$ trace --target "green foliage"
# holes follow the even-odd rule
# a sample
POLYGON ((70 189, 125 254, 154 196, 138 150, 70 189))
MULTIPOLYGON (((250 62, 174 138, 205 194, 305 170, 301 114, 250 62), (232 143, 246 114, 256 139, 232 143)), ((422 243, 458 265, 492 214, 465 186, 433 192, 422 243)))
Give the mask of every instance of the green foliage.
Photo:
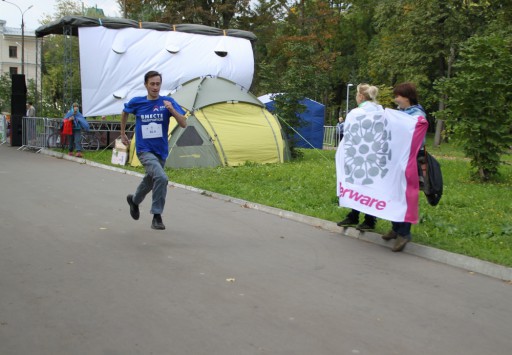
POLYGON ((498 32, 488 35, 476 36, 467 41, 462 50, 459 61, 455 66, 457 70, 456 76, 439 82, 439 89, 447 96, 446 105, 447 109, 436 114, 436 116, 445 119, 455 138, 461 143, 465 153, 471 160, 471 164, 478 172, 480 179, 487 180, 496 177, 500 163, 500 157, 507 152, 512 143, 511 129, 512 125, 512 83, 510 79, 512 75, 512 35, 498 32))
POLYGON ((127 17, 138 21, 155 22, 159 22, 173 24, 187 23, 200 24, 221 28, 230 28, 236 17, 246 14, 246 9, 248 8, 249 0, 231 0, 219 1, 199 0, 194 2, 178 0, 118 0, 120 8, 124 10, 125 5, 127 17))
POLYGON ((463 2, 456 0, 436 0, 404 1, 386 0, 379 3, 375 11, 374 24, 378 33, 371 40, 370 49, 373 53, 369 58, 367 66, 368 74, 379 82, 392 86, 400 82, 413 81, 418 87, 422 103, 429 110, 436 106, 438 100, 431 90, 433 79, 449 76, 454 56, 457 52, 459 43, 471 35, 469 24, 472 12, 464 6, 463 2))
POLYGON ((275 114, 279 117, 286 135, 289 139, 290 149, 293 158, 297 157, 298 153, 295 147, 296 143, 293 139, 296 128, 300 127, 300 118, 297 116, 305 110, 305 106, 299 103, 306 97, 310 97, 311 88, 315 86, 314 80, 316 68, 314 67, 305 60, 313 51, 312 46, 299 42, 285 43, 285 49, 294 54, 287 59, 287 69, 282 74, 281 80, 276 83, 277 90, 272 92, 279 94, 274 97, 275 114))
POLYGON ((10 112, 11 108, 11 91, 12 93, 11 84, 11 78, 9 74, 10 73, 3 73, 0 77, 0 112, 10 112))
MULTIPOLYGON (((296 115, 304 111, 304 107, 298 103, 305 97, 315 99, 320 102, 325 102, 332 85, 331 72, 336 54, 331 49, 334 38, 333 34, 339 19, 333 15, 333 10, 326 2, 305 1, 290 8, 285 22, 276 27, 276 32, 267 44, 265 56, 260 63, 260 82, 259 91, 267 93, 276 93, 280 94, 275 101, 276 114, 282 120, 284 129, 288 137, 292 137, 294 132, 291 127, 299 127, 299 119, 296 115)), ((290 149, 293 157, 300 156, 295 149, 295 142, 290 141, 290 149)))
MULTIPOLYGON (((81 85, 79 63, 79 54, 78 39, 75 37, 66 37, 62 35, 52 35, 44 38, 42 52, 43 56, 42 67, 42 107, 38 109, 39 114, 54 117, 61 117, 69 108, 70 103, 64 103, 65 91, 66 86, 70 92, 66 92, 72 101, 81 102, 81 85), (66 68, 72 73, 71 77, 65 78, 66 68), (66 65, 66 58, 69 60, 66 65), (66 53, 70 54, 69 58, 66 53)), ((52 17, 48 16, 43 22, 49 22, 60 18, 67 15, 81 15, 82 11, 80 2, 72 0, 58 0, 56 6, 58 11, 52 17)))

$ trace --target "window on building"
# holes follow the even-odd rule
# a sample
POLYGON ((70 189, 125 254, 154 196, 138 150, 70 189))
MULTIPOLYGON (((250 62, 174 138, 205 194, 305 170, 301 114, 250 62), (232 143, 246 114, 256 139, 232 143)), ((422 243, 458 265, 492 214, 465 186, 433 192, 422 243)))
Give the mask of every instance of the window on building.
POLYGON ((18 68, 16 67, 10 67, 9 70, 11 76, 15 74, 18 74, 18 68))
POLYGON ((12 58, 17 58, 17 46, 9 46, 9 57, 12 58))

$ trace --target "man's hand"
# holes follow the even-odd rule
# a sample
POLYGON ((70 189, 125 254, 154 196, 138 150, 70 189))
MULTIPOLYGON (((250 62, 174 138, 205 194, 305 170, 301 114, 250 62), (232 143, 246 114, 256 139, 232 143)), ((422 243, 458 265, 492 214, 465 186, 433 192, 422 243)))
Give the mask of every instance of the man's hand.
POLYGON ((176 120, 177 121, 179 126, 183 128, 185 128, 187 125, 186 121, 186 117, 177 112, 170 101, 166 100, 163 100, 163 102, 165 106, 176 120))
POLYGON ((123 133, 120 135, 122 143, 127 146, 131 145, 130 144, 130 141, 125 133, 123 133))
POLYGON ((171 102, 167 100, 163 100, 163 102, 166 108, 172 113, 173 113, 174 109, 174 108, 171 102))

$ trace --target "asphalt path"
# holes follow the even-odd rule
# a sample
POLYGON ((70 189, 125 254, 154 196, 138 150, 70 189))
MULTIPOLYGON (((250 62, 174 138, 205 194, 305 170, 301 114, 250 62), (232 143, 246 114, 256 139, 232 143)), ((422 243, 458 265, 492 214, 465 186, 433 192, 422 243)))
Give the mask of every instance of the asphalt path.
POLYGON ((295 355, 346 354, 510 354, 512 350, 512 287, 509 283, 406 253, 392 253, 389 248, 179 188, 170 188, 163 219, 168 229, 160 231, 151 230, 150 197, 142 203, 140 221, 130 219, 126 195, 134 191, 141 178, 68 160, 22 151, 4 144, 0 149, 0 355, 40 355, 223 354, 291 354, 295 355))

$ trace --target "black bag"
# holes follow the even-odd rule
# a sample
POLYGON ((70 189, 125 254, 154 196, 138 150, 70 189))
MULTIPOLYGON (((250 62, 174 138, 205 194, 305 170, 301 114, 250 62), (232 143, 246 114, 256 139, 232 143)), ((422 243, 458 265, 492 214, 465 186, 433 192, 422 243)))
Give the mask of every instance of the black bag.
POLYGON ((425 151, 425 157, 426 173, 424 177, 424 192, 428 202, 430 205, 435 206, 439 203, 443 193, 443 181, 441 168, 439 162, 431 155, 425 151))

